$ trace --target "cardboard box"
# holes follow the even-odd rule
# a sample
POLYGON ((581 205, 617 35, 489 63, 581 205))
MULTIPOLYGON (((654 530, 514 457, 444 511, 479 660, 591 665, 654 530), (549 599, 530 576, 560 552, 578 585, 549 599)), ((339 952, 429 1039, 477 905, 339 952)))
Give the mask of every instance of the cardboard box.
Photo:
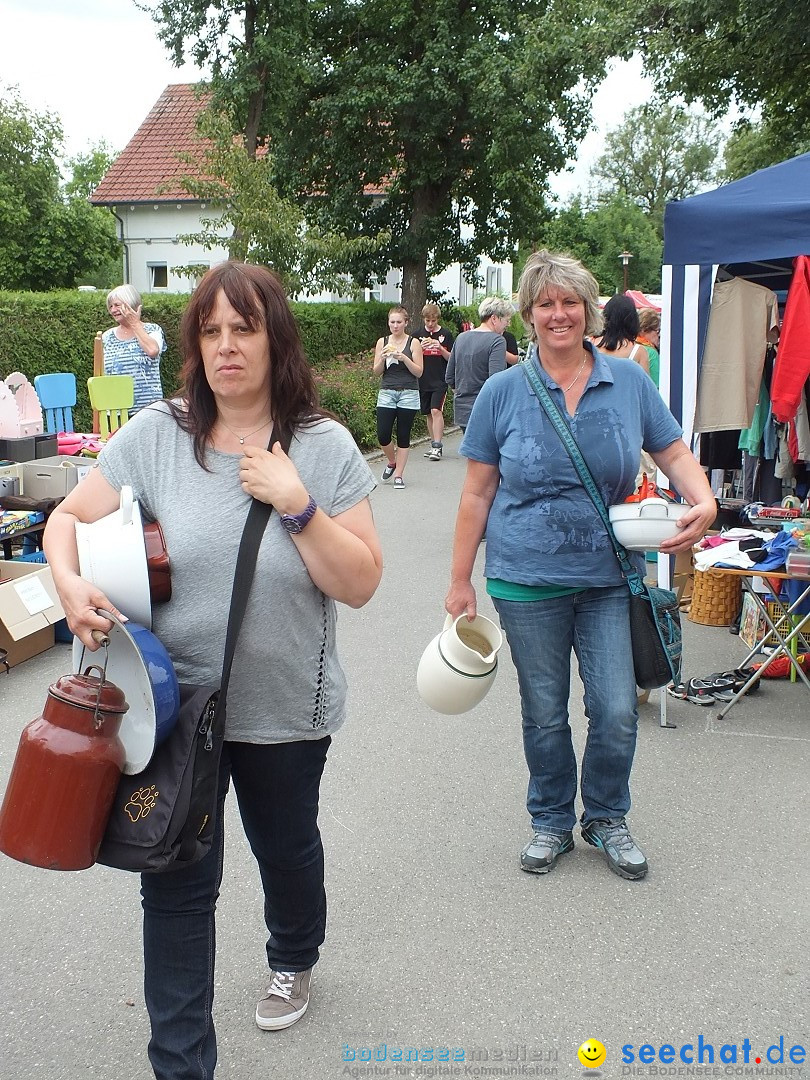
POLYGON ((92 459, 57 456, 23 463, 19 467, 21 479, 22 494, 33 499, 45 499, 60 498, 66 496, 86 474, 94 463, 92 459))
POLYGON ((54 642, 53 624, 64 618, 64 612, 59 601, 49 567, 33 563, 0 561, 0 649, 7 653, 6 662, 13 666, 48 649, 54 642))

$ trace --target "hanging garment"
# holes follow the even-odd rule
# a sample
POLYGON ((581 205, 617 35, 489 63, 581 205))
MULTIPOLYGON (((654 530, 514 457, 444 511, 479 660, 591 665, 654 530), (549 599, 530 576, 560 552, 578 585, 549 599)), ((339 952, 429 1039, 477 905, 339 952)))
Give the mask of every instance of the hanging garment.
POLYGON ((778 305, 776 295, 770 290, 740 278, 715 283, 699 380, 694 428, 695 432, 718 431, 749 428, 759 395, 768 336, 778 325, 778 305))
POLYGON ((803 385, 810 376, 810 258, 804 254, 794 259, 794 268, 785 309, 775 370, 771 388, 771 397, 775 416, 779 421, 786 422, 794 418, 799 404, 803 385))

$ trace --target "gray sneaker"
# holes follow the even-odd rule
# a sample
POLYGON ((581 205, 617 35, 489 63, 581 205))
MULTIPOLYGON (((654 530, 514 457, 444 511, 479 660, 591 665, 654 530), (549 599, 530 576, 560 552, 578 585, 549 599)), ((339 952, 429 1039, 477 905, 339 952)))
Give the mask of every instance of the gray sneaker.
POLYGON ((312 967, 301 972, 281 971, 271 971, 271 982, 266 994, 257 1004, 255 1019, 258 1027, 264 1030, 279 1030, 287 1028, 299 1020, 308 1009, 312 967))
POLYGON ((624 819, 617 821, 606 821, 594 820, 581 827, 583 839, 589 844, 596 847, 602 851, 609 866, 615 873, 627 879, 639 879, 645 876, 648 871, 648 863, 643 853, 633 840, 624 819))
POLYGON ((522 870, 533 873, 546 873, 551 870, 560 855, 572 850, 574 846, 573 835, 571 831, 560 833, 555 833, 543 831, 535 831, 532 840, 525 846, 520 855, 520 865, 522 870))
POLYGON ((428 456, 429 460, 438 461, 442 459, 442 445, 433 446, 428 456))

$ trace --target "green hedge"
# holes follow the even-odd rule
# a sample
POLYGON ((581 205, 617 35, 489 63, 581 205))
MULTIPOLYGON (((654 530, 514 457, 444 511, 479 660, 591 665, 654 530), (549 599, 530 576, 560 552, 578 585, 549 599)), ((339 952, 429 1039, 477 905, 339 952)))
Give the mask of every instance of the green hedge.
MULTIPOLYGON (((74 418, 77 430, 90 430, 92 422, 86 391, 86 381, 92 374, 94 336, 113 324, 106 310, 106 294, 63 291, 44 293, 0 292, 0 378, 15 370, 21 371, 32 381, 37 374, 69 370, 77 376, 78 403, 74 418)), ((300 328, 306 352, 316 370, 327 365, 334 357, 372 347, 386 327, 387 305, 376 303, 293 303, 292 308, 300 328)), ((164 332, 168 348, 161 361, 164 391, 168 394, 177 389, 181 360, 178 348, 180 319, 188 299, 188 295, 150 294, 144 297, 143 320, 159 323, 164 332)))
MULTIPOLYGON (((112 324, 106 309, 106 294, 65 291, 26 293, 0 291, 0 378, 19 369, 32 381, 37 374, 72 370, 78 381, 78 403, 74 416, 76 430, 91 431, 92 419, 86 392, 86 379, 92 375, 94 336, 112 324)), ((376 446, 375 403, 379 380, 371 374, 371 351, 377 338, 387 332, 388 303, 312 303, 292 303, 307 354, 316 370, 324 407, 335 413, 349 428, 363 450, 376 446)), ((144 296, 143 317, 162 326, 168 346, 161 362, 164 390, 168 395, 177 389, 181 361, 178 348, 180 319, 189 296, 173 294, 151 294, 144 296)), ((476 306, 453 309, 443 314, 443 323, 458 332, 463 321, 477 322, 476 306)), ((522 324, 516 315, 511 328, 519 340, 524 334, 522 324)), ((415 437, 425 434, 424 417, 418 417, 414 430, 415 437)), ((448 402, 448 421, 453 412, 448 402)))

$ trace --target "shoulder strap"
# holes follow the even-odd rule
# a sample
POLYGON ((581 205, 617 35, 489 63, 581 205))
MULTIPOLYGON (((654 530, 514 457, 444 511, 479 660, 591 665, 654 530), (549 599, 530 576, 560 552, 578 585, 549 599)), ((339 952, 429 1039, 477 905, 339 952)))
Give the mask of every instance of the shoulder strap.
MULTIPOLYGON (((221 686, 220 700, 224 701, 230 676, 235 650, 255 572, 258 550, 273 508, 271 504, 265 503, 253 498, 242 534, 238 552, 228 620, 221 686)), ((291 431, 280 431, 274 425, 268 446, 269 451, 277 441, 288 454, 291 440, 291 431)))
POLYGON ((637 593, 643 590, 643 582, 631 563, 626 549, 619 543, 614 534, 604 502, 572 432, 534 368, 530 355, 523 360, 520 365, 529 384, 558 434, 587 492, 599 514, 607 531, 623 573, 629 584, 632 592, 637 593))

